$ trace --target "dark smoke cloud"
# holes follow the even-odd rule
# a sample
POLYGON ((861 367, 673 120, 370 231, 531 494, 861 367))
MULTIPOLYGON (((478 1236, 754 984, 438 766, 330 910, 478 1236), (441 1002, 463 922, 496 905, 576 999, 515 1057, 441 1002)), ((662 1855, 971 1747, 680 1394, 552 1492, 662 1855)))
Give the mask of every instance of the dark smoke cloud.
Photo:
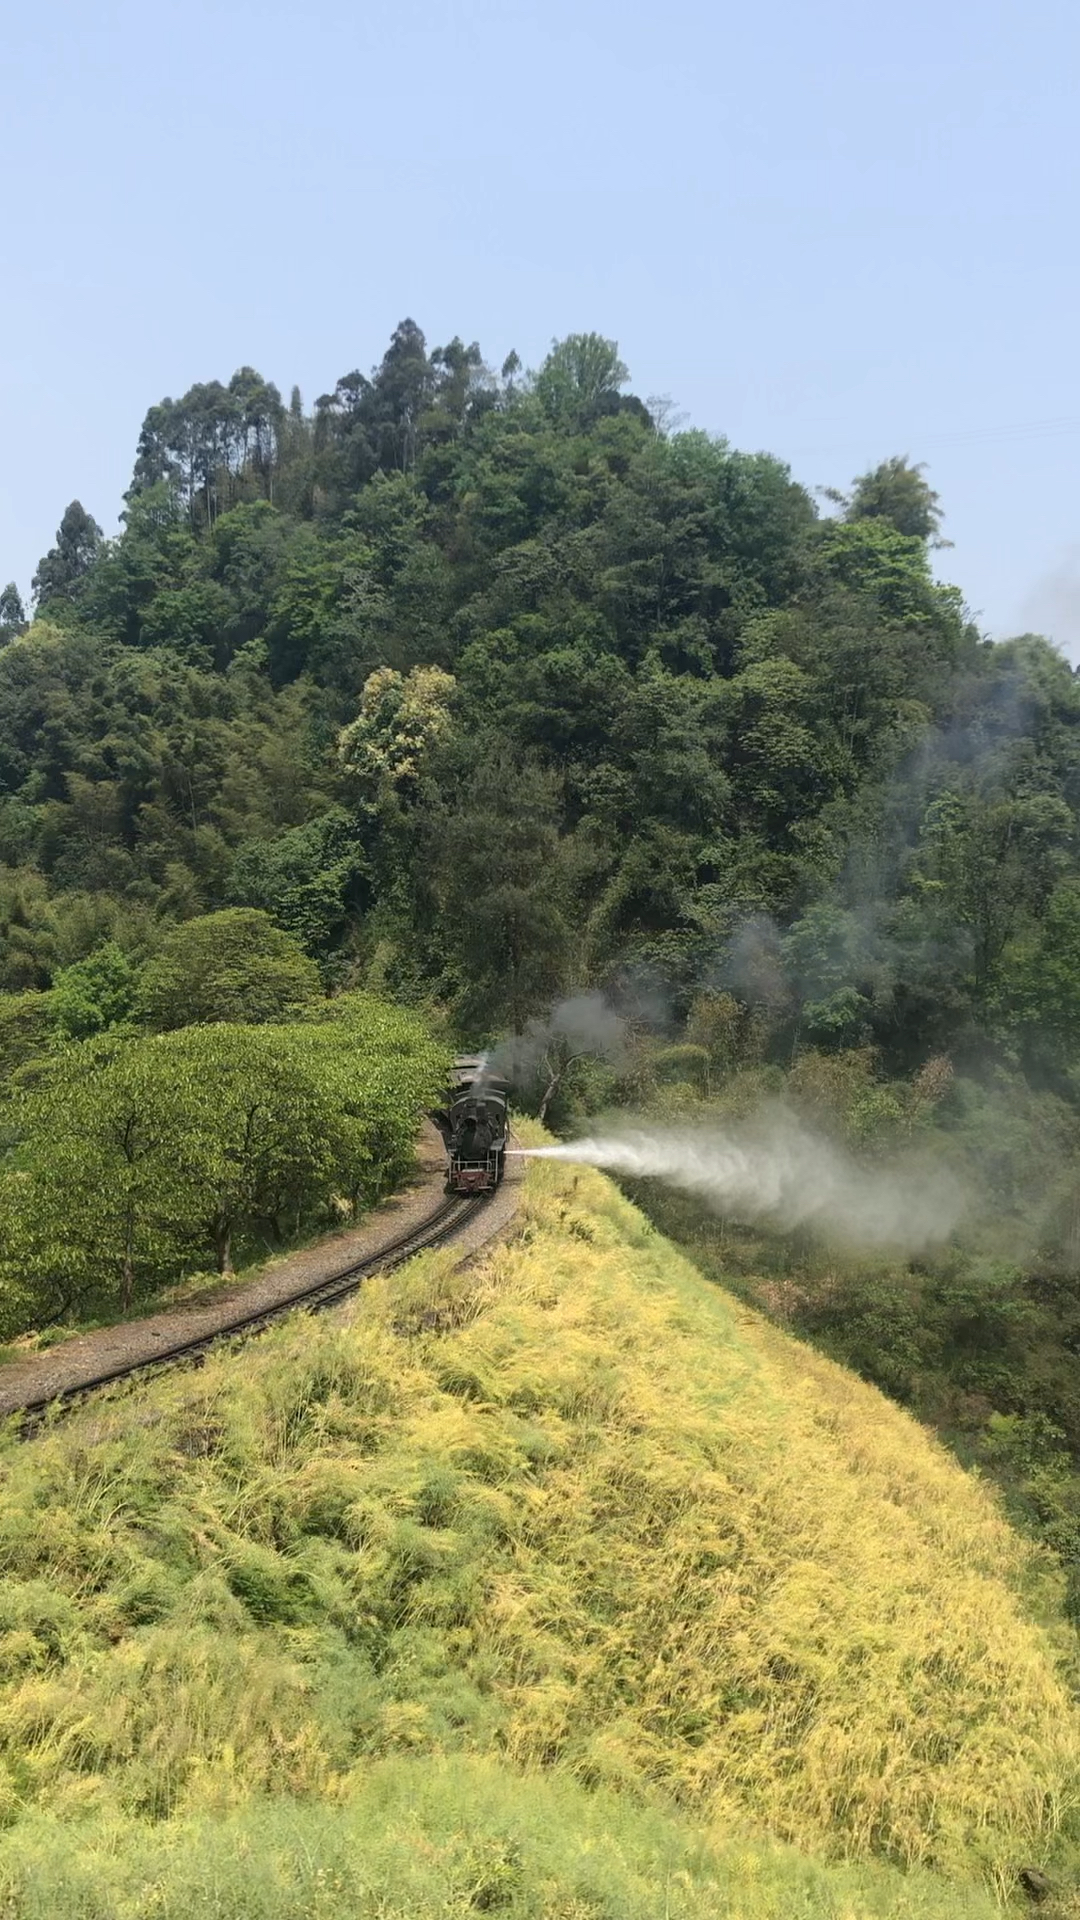
POLYGON ((547 1016, 533 1018, 521 1033, 503 1038, 490 1054, 490 1067, 520 1087, 533 1081, 556 1043, 565 1054, 591 1053, 617 1066, 626 1063, 628 1021, 599 990, 591 990, 561 1000, 547 1016))

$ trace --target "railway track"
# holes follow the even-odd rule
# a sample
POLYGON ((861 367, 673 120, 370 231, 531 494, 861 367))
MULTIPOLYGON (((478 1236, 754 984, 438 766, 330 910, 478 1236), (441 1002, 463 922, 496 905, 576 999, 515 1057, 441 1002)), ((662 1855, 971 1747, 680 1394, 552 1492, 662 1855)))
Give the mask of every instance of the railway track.
POLYGON ((298 1309, 314 1313, 339 1304, 376 1273, 393 1270, 417 1253, 444 1244, 466 1220, 474 1218, 492 1201, 493 1194, 466 1197, 452 1196, 398 1239, 374 1253, 271 1304, 243 1312, 209 1332, 175 1342, 157 1352, 108 1369, 38 1399, 28 1398, 7 1411, 19 1415, 21 1432, 34 1432, 49 1409, 72 1405, 88 1395, 131 1378, 169 1366, 195 1361, 221 1342, 253 1336, 287 1314, 298 1309))

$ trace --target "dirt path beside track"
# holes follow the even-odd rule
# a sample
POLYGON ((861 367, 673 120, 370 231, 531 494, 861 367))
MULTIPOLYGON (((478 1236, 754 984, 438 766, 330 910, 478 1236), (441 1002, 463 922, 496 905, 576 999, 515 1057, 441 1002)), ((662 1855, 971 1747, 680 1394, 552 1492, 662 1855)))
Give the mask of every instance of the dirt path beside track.
MULTIPOLYGON (((317 1283, 333 1280, 360 1262, 373 1260, 416 1229, 443 1203, 444 1153, 436 1128, 425 1122, 418 1144, 415 1174, 407 1186, 372 1212, 356 1227, 326 1236, 312 1246, 276 1259, 254 1276, 142 1318, 89 1332, 0 1368, 0 1418, 92 1384, 105 1375, 165 1360, 171 1348, 227 1332, 239 1317, 259 1311, 284 1310, 291 1299, 317 1283)), ((511 1160, 502 1188, 456 1231, 450 1243, 467 1255, 506 1228, 517 1206, 524 1163, 511 1160)))

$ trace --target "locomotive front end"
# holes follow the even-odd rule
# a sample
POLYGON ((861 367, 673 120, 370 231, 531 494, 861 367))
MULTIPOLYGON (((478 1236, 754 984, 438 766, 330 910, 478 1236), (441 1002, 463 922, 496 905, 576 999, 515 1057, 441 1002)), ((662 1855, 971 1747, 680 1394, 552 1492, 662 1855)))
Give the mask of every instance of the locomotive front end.
POLYGON ((453 1078, 446 1105, 432 1113, 447 1148, 447 1191, 465 1194, 478 1194, 495 1189, 502 1177, 507 1138, 507 1082, 489 1069, 484 1056, 464 1056, 455 1061, 453 1078))

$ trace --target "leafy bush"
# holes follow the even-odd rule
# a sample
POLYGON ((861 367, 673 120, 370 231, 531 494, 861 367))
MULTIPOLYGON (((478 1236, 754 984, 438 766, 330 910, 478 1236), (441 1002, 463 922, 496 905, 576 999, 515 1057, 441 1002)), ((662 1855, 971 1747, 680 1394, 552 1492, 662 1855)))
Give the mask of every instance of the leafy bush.
POLYGON ((148 963, 139 985, 138 1012, 158 1031, 207 1022, 256 1023, 275 1020, 318 996, 322 988, 316 967, 293 936, 275 925, 268 915, 253 908, 230 908, 185 922, 170 934, 159 953, 148 963))
POLYGON ((137 972, 130 958, 111 940, 98 948, 84 960, 56 971, 50 996, 50 1006, 56 1035, 71 1040, 82 1039, 127 1022, 133 1012, 137 983, 137 972))
POLYGON ((230 1268, 237 1245, 250 1253, 267 1235, 275 1241, 334 1217, 334 1203, 367 1204, 402 1176, 412 1160, 419 1112, 445 1079, 447 1058, 418 1017, 361 997, 336 1008, 332 1017, 307 1025, 246 1027, 220 1023, 144 1038, 83 1042, 52 1058, 10 1112, 18 1136, 17 1165, 0 1179, 4 1332, 114 1299, 123 1307, 176 1276, 182 1262, 230 1268))

